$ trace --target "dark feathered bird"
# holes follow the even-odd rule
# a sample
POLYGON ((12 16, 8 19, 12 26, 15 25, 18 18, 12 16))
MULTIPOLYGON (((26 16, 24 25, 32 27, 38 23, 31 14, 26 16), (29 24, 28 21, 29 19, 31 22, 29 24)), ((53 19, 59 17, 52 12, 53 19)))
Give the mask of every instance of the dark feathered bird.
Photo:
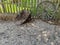
POLYGON ((33 19, 31 19, 31 14, 29 14, 29 15, 24 22, 21 23, 21 25, 29 22, 33 19))
POLYGON ((25 19, 24 22, 21 23, 21 25, 29 22, 32 20, 31 17, 31 12, 26 10, 23 10, 21 14, 24 19, 25 19))
POLYGON ((16 18, 21 19, 21 18, 25 20, 20 24, 20 25, 30 22, 32 20, 31 17, 31 12, 26 10, 23 10, 19 13, 21 14, 18 14, 16 18))

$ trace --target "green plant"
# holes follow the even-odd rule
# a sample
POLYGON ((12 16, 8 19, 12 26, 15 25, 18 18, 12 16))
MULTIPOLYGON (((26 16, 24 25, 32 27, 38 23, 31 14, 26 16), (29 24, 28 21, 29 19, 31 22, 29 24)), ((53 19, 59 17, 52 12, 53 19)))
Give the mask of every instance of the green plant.
POLYGON ((55 16, 57 20, 60 20, 60 9, 59 7, 58 12, 56 12, 55 16))
MULTIPOLYGON (((11 0, 2 0, 2 3, 3 3, 3 7, 2 6, 0 6, 0 12, 2 12, 3 13, 4 12, 4 13, 17 13, 17 11, 21 11, 22 9, 28 9, 28 10, 31 10, 35 14, 36 13, 36 8, 35 7, 36 7, 36 0, 31 0, 31 3, 30 3, 30 0, 21 0, 21 2, 18 3, 14 3, 14 4, 11 2, 11 0), (17 4, 19 4, 18 6, 17 4), (21 3, 21 4, 20 4, 21 3), (1 7, 2 7, 2 8, 1 7)), ((18 1, 18 0, 17 0, 18 1)))

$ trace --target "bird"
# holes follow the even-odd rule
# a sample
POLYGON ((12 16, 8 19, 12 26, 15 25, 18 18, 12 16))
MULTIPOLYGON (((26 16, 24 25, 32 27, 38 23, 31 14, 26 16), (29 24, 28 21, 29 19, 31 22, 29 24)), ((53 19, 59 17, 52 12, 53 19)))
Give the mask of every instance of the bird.
POLYGON ((23 19, 24 21, 18 25, 22 25, 27 23, 31 21, 32 20, 31 16, 31 12, 26 10, 22 10, 17 16, 16 18, 19 19, 23 19))

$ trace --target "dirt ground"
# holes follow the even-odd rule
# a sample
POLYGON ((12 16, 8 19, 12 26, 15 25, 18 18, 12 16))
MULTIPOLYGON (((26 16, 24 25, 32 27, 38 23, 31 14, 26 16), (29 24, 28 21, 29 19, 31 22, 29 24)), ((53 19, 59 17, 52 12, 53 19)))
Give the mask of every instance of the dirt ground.
POLYGON ((22 25, 17 25, 20 24, 20 21, 0 21, 0 45, 60 45, 60 26, 52 25, 47 23, 40 20, 35 20, 35 21, 22 25))

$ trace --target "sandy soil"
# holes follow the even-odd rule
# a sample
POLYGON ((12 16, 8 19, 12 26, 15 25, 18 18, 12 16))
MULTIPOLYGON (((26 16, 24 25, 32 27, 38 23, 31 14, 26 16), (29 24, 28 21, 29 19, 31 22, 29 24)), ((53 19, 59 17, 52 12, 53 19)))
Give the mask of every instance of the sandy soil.
POLYGON ((20 21, 11 21, 13 22, 9 21, 0 21, 0 45, 60 45, 60 26, 52 25, 47 23, 40 20, 35 20, 35 21, 28 23, 24 25, 19 25, 18 27, 18 24, 20 24, 20 21))

